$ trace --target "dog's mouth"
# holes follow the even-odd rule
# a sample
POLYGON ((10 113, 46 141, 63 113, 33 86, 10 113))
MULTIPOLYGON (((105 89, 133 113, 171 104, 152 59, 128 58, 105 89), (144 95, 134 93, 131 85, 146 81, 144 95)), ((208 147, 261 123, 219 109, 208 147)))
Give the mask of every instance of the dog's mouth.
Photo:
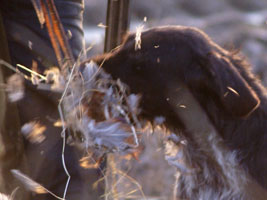
POLYGON ((100 151, 102 155, 109 152, 122 152, 124 153, 131 152, 139 146, 139 140, 141 127, 139 119, 140 107, 139 109, 140 95, 129 94, 127 86, 118 80, 111 79, 111 76, 106 73, 95 64, 92 62, 85 65, 82 73, 78 73, 73 76, 81 76, 78 78, 73 78, 69 85, 68 94, 63 100, 66 126, 71 129, 73 133, 78 133, 73 135, 75 141, 79 141, 80 145, 86 149, 90 148, 100 151))

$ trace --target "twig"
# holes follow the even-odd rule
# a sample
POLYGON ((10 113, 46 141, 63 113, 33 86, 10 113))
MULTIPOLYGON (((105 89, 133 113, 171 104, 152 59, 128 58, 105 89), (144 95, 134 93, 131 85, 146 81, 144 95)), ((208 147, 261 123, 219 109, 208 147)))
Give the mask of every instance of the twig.
MULTIPOLYGON (((22 184, 23 183, 26 188, 31 191, 40 194, 48 193, 54 197, 60 200, 66 200, 58 196, 40 184, 34 181, 30 178, 24 174, 19 171, 20 170, 12 169, 11 172, 15 178, 19 180, 22 184)), ((12 193, 11 195, 15 195, 16 190, 17 192, 17 187, 12 193)))
POLYGON ((41 25, 42 28, 43 26, 43 25, 45 22, 44 13, 43 13, 40 0, 31 0, 37 15, 39 21, 41 25))
POLYGON ((25 70, 26 71, 30 72, 30 73, 39 77, 43 80, 47 80, 48 79, 44 76, 32 70, 31 70, 28 68, 20 64, 17 64, 17 66, 25 70))
MULTIPOLYGON (((113 186, 112 188, 112 190, 114 186, 115 187, 121 182, 123 177, 127 178, 128 179, 134 184, 136 185, 138 189, 128 192, 126 195, 128 195, 132 194, 137 191, 140 191, 142 198, 142 199, 147 200, 147 199, 143 191, 142 187, 135 179, 128 175, 124 172, 120 170, 117 170, 116 168, 115 173, 116 173, 121 176, 113 186)), ((111 192, 110 192, 106 194, 105 195, 106 200, 107 198, 111 192)), ((118 197, 119 197, 119 193, 116 193, 115 196, 118 197)), ((115 198, 114 195, 113 198, 115 198)))
POLYGON ((2 65, 17 73, 23 77, 28 80, 32 79, 18 70, 18 69, 7 62, 1 59, 0 60, 0 65, 2 65))
POLYGON ((65 188, 63 198, 65 199, 66 194, 71 177, 67 169, 65 162, 65 156, 64 158, 66 139, 66 135, 65 131, 66 131, 64 115, 61 107, 63 100, 66 94, 69 87, 70 83, 71 82, 73 73, 76 65, 74 65, 71 71, 68 82, 67 83, 65 88, 58 105, 58 109, 61 121, 62 121, 62 129, 63 129, 61 134, 63 138, 62 155, 62 164, 65 172, 68 177, 68 179, 65 188))

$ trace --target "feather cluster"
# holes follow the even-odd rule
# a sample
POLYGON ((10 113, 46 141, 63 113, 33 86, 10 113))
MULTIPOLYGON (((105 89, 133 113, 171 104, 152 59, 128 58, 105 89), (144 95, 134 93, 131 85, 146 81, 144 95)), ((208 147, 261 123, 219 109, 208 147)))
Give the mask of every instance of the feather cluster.
POLYGON ((78 139, 85 148, 94 148, 104 153, 111 152, 124 152, 131 153, 139 145, 138 138, 139 132, 135 129, 140 127, 137 117, 139 111, 138 107, 140 96, 133 94, 128 94, 128 90, 126 86, 118 80, 115 81, 98 66, 94 62, 88 63, 71 77, 71 81, 67 90, 67 94, 63 99, 63 108, 64 121, 68 128, 72 130, 74 139, 78 139))

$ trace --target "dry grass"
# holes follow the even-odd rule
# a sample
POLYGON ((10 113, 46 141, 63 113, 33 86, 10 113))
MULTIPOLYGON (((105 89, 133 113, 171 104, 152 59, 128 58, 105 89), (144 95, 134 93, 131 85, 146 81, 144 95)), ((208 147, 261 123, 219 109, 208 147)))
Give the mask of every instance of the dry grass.
MULTIPOLYGON (((68 171, 64 161, 64 152, 66 140, 64 132, 68 127, 78 133, 67 140, 71 140, 88 152, 88 155, 83 158, 80 164, 86 168, 97 168, 104 154, 109 153, 107 170, 104 177, 106 187, 106 191, 103 197, 107 200, 112 199, 163 199, 172 199, 175 180, 175 169, 171 168, 164 159, 164 141, 167 135, 163 134, 164 130, 157 130, 153 134, 142 128, 141 123, 138 119, 139 110, 138 105, 140 97, 129 93, 127 87, 119 81, 114 80, 97 66, 93 63, 89 63, 81 73, 75 65, 68 76, 64 78, 59 71, 53 69, 46 71, 46 74, 42 75, 28 69, 34 76, 42 79, 36 83, 48 86, 44 88, 63 93, 59 106, 59 111, 62 118, 55 125, 63 127, 62 135, 64 142, 62 153, 62 163, 67 175, 68 171), (87 162, 89 157, 90 162, 87 162)), ((41 132, 46 127, 38 126, 34 122, 30 130, 23 128, 24 132, 34 142, 39 141, 43 136, 41 132)), ((41 193, 35 187, 28 187, 37 183, 21 173, 15 173, 17 178, 23 182, 26 188, 37 193, 41 193)), ((65 199, 65 195, 68 189, 68 185, 71 178, 69 177, 63 197, 56 197, 59 199, 65 199)), ((37 187, 53 195, 50 191, 40 185, 37 187)), ((157 118, 156 121, 160 123, 165 119, 157 118)), ((26 76, 19 71, 20 78, 26 76)))
MULTIPOLYGON (((29 190, 36 193, 49 193, 59 199, 65 199, 71 177, 68 172, 68 167, 65 163, 65 146, 67 140, 84 149, 88 154, 81 161, 80 166, 87 167, 97 168, 104 154, 108 153, 108 164, 104 179, 106 187, 106 191, 103 197, 107 200, 110 199, 152 199, 147 196, 154 196, 154 199, 170 199, 171 189, 174 182, 174 173, 164 161, 163 141, 165 136, 158 134, 152 136, 145 133, 138 118, 140 110, 138 106, 139 102, 140 96, 129 93, 127 86, 122 83, 118 80, 114 80, 99 67, 92 63, 86 64, 82 72, 79 67, 80 61, 80 57, 75 64, 70 64, 73 59, 64 62, 57 53, 60 65, 60 70, 53 68, 46 71, 45 74, 40 74, 22 65, 17 65, 22 71, 1 60, 0 63, 16 72, 16 80, 20 80, 24 78, 31 81, 40 90, 44 89, 62 93, 58 108, 61 120, 63 144, 62 149, 62 164, 65 172, 68 177, 64 193, 62 198, 57 196, 33 180, 18 171, 12 171, 15 177, 24 183, 25 187, 29 190), (75 133, 66 139, 65 130, 70 129, 75 133), (23 73, 23 70, 31 73, 30 77, 23 73), (93 162, 87 163, 89 157, 93 162), (139 159, 137 161, 131 158, 139 159)), ((54 34, 52 27, 47 27, 55 50, 61 47, 66 58, 73 58, 68 49, 69 45, 64 40, 64 35, 54 34), (55 40, 59 40, 60 46, 54 46, 55 40)), ((22 127, 24 133, 31 141, 39 143, 43 138, 42 132, 46 127, 38 126, 34 123, 30 127, 22 127)), ((60 22, 55 19, 48 21, 48 13, 43 4, 42 11, 38 13, 39 19, 48 26, 55 26, 56 30, 60 33, 60 22)), ((9 96, 17 96, 11 99, 14 103, 24 97, 24 87, 19 90, 7 90, 12 86, 14 81, 5 85, 9 96)), ((142 26, 137 30, 136 41, 136 48, 141 49, 141 34, 142 26)), ((48 6, 50 12, 54 12, 52 8, 48 6)), ((23 82, 18 82, 23 86, 23 82)), ((81 57, 84 56, 82 52, 81 57)))

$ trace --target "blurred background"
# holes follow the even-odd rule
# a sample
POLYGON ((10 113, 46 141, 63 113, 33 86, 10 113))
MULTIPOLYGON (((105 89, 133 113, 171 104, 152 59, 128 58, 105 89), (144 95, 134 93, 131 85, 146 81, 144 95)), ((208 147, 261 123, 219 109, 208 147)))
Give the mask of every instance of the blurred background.
MULTIPOLYGON (((252 64, 252 69, 262 81, 265 86, 267 86, 267 0, 130 0, 130 9, 129 18, 130 31, 134 32, 138 26, 144 23, 145 29, 157 26, 170 25, 181 25, 198 27, 203 30, 217 43, 229 50, 239 50, 248 57, 249 62, 252 64), (147 21, 143 23, 146 16, 147 21)), ((129 198, 124 199, 143 199, 144 194, 149 199, 159 200, 172 199, 175 182, 175 170, 164 160, 163 135, 155 133, 143 137, 143 141, 145 145, 144 150, 139 157, 139 161, 131 160, 125 160, 118 162, 120 158, 116 158, 115 165, 128 175, 120 179, 117 189, 124 192, 125 198, 128 194, 129 198)), ((87 47, 92 47, 88 55, 94 55, 103 52, 103 44, 105 29, 103 25, 105 25, 106 16, 107 0, 85 0, 84 26, 87 47)))

